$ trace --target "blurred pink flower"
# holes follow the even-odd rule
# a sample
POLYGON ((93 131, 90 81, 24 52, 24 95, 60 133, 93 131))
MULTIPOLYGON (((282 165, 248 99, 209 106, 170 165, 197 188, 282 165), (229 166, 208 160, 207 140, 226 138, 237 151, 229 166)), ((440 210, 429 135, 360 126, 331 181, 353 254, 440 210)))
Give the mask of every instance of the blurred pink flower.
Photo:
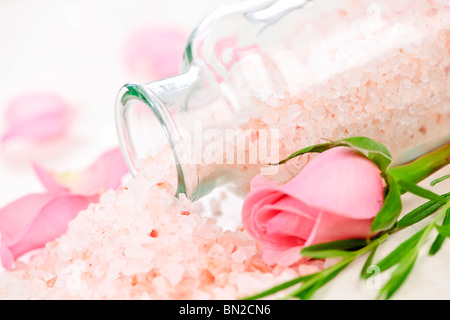
POLYGON ((0 257, 3 267, 9 269, 13 268, 16 259, 26 253, 44 246, 47 242, 51 241, 65 233, 69 222, 81 211, 87 208, 89 204, 97 202, 101 194, 108 189, 114 189, 120 186, 122 178, 126 175, 128 171, 119 148, 115 148, 105 153, 96 160, 92 165, 82 172, 59 174, 52 173, 35 164, 34 168, 40 180, 46 189, 46 193, 26 195, 9 204, 0 210, 0 257))
POLYGON ((7 128, 2 137, 0 142, 4 143, 12 139, 26 139, 32 141, 42 141, 60 137, 66 133, 74 117, 73 109, 64 99, 57 95, 52 93, 30 93, 18 97, 11 101, 7 108, 4 116, 7 128))
POLYGON ((153 26, 139 29, 130 35, 127 41, 125 51, 125 61, 127 69, 130 72, 144 77, 149 81, 158 80, 177 75, 178 73, 184 50, 186 44, 188 39, 188 35, 178 27, 172 26, 153 26))
POLYGON ((262 258, 269 265, 276 264, 286 266, 292 265, 301 259, 300 251, 302 247, 325 242, 348 239, 363 238, 371 236, 371 228, 372 220, 381 208, 384 201, 383 195, 384 187, 380 171, 376 165, 364 156, 347 147, 336 147, 321 153, 306 165, 294 179, 284 185, 279 186, 261 176, 257 176, 252 180, 251 191, 247 196, 244 202, 242 214, 243 223, 245 228, 253 238, 261 244, 262 258))
POLYGON ((122 178, 127 174, 128 169, 122 155, 120 148, 115 148, 103 154, 85 170, 81 172, 73 172, 55 173, 47 170, 37 164, 33 164, 36 173, 41 182, 48 192, 58 193, 61 192, 68 192, 75 194, 89 196, 95 195, 103 192, 110 188, 116 189, 120 185, 122 178))

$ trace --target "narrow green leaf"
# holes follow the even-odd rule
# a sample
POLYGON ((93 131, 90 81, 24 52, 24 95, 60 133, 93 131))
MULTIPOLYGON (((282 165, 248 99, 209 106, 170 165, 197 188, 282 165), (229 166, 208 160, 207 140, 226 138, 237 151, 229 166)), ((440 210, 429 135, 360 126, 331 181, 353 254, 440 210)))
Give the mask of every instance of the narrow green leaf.
POLYGON ((319 144, 306 147, 293 153, 285 159, 277 163, 273 163, 270 165, 280 165, 285 163, 294 158, 302 155, 308 153, 320 153, 325 151, 335 146, 335 143, 322 143, 324 144, 319 144))
POLYGON ((356 250, 367 245, 368 244, 366 240, 362 239, 350 239, 348 240, 341 240, 323 243, 318 244, 310 246, 303 248, 302 253, 302 255, 305 251, 312 252, 320 251, 325 250, 356 250))
MULTIPOLYGON (((401 244, 382 260, 376 264, 379 268, 381 273, 382 272, 401 262, 402 259, 413 251, 418 243, 422 235, 424 234, 426 227, 421 230, 409 238, 401 244)), ((363 275, 363 278, 367 278, 371 275, 363 275)))
POLYGON ((318 273, 313 274, 300 277, 299 277, 290 281, 285 282, 279 285, 273 287, 265 291, 252 296, 247 297, 242 300, 254 300, 261 299, 265 297, 269 296, 293 286, 310 279, 318 273))
POLYGON ((290 297, 296 297, 303 300, 309 300, 313 296, 316 291, 331 280, 338 274, 348 266, 354 259, 347 259, 339 262, 335 265, 328 268, 318 273, 312 278, 302 284, 300 288, 295 291, 290 297))
MULTIPOLYGON (((440 234, 438 234, 429 251, 429 255, 433 255, 437 253, 440 249, 446 238, 447 237, 440 234)), ((447 210, 442 223, 442 226, 450 226, 450 209, 447 209, 447 210)))
POLYGON ((439 233, 441 235, 445 237, 450 237, 450 225, 443 225, 441 226, 437 225, 435 226, 439 233))
POLYGON ((438 183, 450 178, 450 174, 446 174, 448 175, 445 175, 442 177, 435 179, 434 180, 430 182, 430 186, 434 186, 438 183))
POLYGON ((340 257, 351 257, 356 256, 354 252, 342 250, 329 250, 311 251, 303 249, 301 252, 303 256, 308 257, 315 259, 322 259, 340 257))
POLYGON ((393 271, 390 278, 387 282, 381 289, 379 293, 379 298, 390 299, 394 294, 400 287, 404 282, 410 273, 414 265, 418 255, 418 250, 413 250, 403 257, 403 258, 399 263, 398 267, 393 271))
POLYGON ((361 278, 367 278, 368 276, 366 275, 370 274, 369 278, 371 274, 368 272, 369 267, 373 265, 373 260, 378 247, 378 244, 370 253, 361 271, 361 275, 360 273, 361 278))
POLYGON ((427 189, 421 187, 407 180, 399 180, 398 182, 399 184, 403 189, 416 195, 430 200, 433 200, 442 204, 446 204, 447 200, 443 197, 427 189))
POLYGON ((396 223, 397 219, 401 212, 402 208, 401 196, 400 189, 396 181, 392 179, 388 175, 387 180, 389 187, 388 193, 386 197, 383 205, 381 209, 375 217, 372 223, 372 227, 371 228, 373 232, 387 229, 391 227, 396 223))
MULTIPOLYGON (((435 201, 431 200, 416 208, 411 211, 404 216, 397 224, 397 228, 401 229, 407 227, 416 223, 422 220, 437 211, 442 205, 442 204, 435 201)), ((441 196, 446 199, 450 199, 450 193, 448 193, 441 196)))

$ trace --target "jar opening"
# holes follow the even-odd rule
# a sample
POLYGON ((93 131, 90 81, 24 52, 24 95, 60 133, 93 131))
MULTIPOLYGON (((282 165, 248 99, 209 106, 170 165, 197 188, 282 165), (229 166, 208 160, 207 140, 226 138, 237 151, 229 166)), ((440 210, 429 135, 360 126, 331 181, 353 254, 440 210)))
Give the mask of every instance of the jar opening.
MULTIPOLYGON (((174 183, 177 187, 176 195, 183 194, 190 198, 195 198, 196 189, 198 184, 197 170, 196 166, 192 165, 184 151, 184 145, 175 122, 169 111, 153 92, 143 86, 135 84, 126 84, 119 94, 119 98, 116 116, 120 144, 125 158, 131 174, 135 177, 139 170, 163 153, 172 153, 172 157, 165 156, 164 159, 170 158, 172 160, 170 165, 175 168, 178 182, 174 183)), ((155 168, 153 170, 160 170, 161 168, 155 168)))

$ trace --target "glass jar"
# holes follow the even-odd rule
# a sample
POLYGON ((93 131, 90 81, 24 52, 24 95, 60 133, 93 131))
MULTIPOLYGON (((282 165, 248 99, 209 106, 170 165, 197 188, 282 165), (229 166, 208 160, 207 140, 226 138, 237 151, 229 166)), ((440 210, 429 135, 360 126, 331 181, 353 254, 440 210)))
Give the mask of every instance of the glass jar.
POLYGON ((128 83, 119 91, 116 110, 119 139, 131 172, 134 176, 141 166, 163 152, 172 152, 178 176, 178 193, 183 193, 194 200, 226 181, 238 182, 245 190, 251 177, 259 173, 273 177, 274 182, 284 183, 293 177, 306 160, 289 162, 281 167, 267 166, 308 145, 351 136, 367 136, 387 145, 395 157, 409 149, 440 138, 448 140, 450 121, 450 2, 442 0, 332 0, 294 0, 262 1, 242 1, 217 10, 201 22, 193 32, 185 50, 181 71, 178 76, 146 84, 128 83))

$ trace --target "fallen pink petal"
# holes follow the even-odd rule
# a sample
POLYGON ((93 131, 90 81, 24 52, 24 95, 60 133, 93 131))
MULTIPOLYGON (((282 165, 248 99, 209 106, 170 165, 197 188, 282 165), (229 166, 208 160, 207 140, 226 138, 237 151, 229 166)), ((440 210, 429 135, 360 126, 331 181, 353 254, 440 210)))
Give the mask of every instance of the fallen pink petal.
POLYGON ((31 194, 23 197, 11 203, 0 210, 0 232, 1 236, 0 255, 2 266, 7 269, 13 268, 15 260, 19 257, 28 252, 42 247, 49 241, 53 240, 65 233, 69 222, 82 210, 86 209, 91 202, 97 200, 97 197, 88 197, 68 194, 54 195, 45 193, 43 194, 31 194))
POLYGON ((139 29, 133 32, 130 36, 126 44, 125 59, 126 68, 130 73, 145 77, 147 79, 154 80, 161 79, 177 75, 179 71, 180 63, 188 38, 188 34, 178 26, 151 26, 139 29))
POLYGON ((75 194, 89 196, 95 195, 103 192, 109 189, 115 189, 120 186, 123 178, 128 172, 128 168, 123 158, 120 148, 114 148, 104 153, 97 159, 86 169, 80 172, 73 172, 69 171, 61 173, 56 173, 48 170, 38 164, 33 165, 35 171, 43 186, 50 192, 62 192, 66 191, 75 194))
POLYGON ((18 139, 23 139, 38 142, 61 137, 66 134, 74 118, 74 113, 70 104, 57 94, 49 93, 29 93, 18 97, 12 100, 7 107, 4 117, 7 126, 7 130, 2 134, 1 142, 5 143, 11 140, 18 139))
POLYGON ((42 184, 46 189, 46 193, 26 195, 9 204, 0 210, 0 254, 2 265, 8 269, 12 268, 17 258, 28 252, 42 247, 48 242, 64 234, 70 221, 75 218, 80 211, 86 209, 90 203, 97 202, 101 193, 110 188, 114 189, 120 186, 123 177, 127 174, 128 170, 121 154, 120 148, 114 148, 104 153, 85 170, 81 172, 69 172, 61 174, 54 173, 37 164, 33 164, 35 172, 42 184))

